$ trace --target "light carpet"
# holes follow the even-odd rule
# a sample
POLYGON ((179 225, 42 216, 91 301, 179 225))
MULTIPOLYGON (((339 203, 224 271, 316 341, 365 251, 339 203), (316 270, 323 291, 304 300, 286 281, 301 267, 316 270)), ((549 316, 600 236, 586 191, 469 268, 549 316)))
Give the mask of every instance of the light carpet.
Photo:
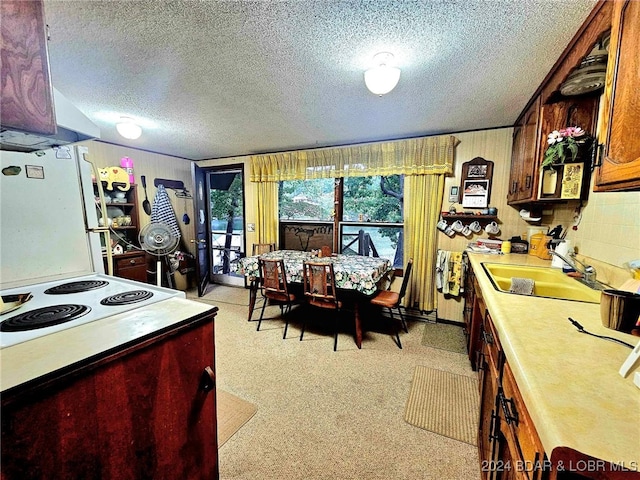
POLYGON ((425 365, 463 375, 475 376, 466 357, 448 351, 421 346, 423 323, 408 321, 409 333, 401 332, 403 350, 397 347, 387 329, 372 328, 378 323, 363 314, 364 335, 362 349, 358 349, 353 339, 353 321, 346 317, 340 328, 338 351, 333 351, 333 329, 318 322, 309 322, 303 341, 299 340, 301 318, 307 310, 296 306, 292 311, 287 339, 282 338, 284 326, 278 306, 268 306, 261 330, 256 332, 256 322, 247 322, 247 306, 218 303, 219 311, 215 321, 215 368, 218 388, 234 394, 259 406, 256 414, 219 449, 220 480, 355 480, 435 480, 479 480, 477 447, 413 426, 405 421, 404 412, 416 365, 425 365))
POLYGON ((214 284, 209 286, 206 294, 198 298, 196 290, 191 290, 187 292, 187 298, 192 300, 203 301, 206 303, 214 304, 223 303, 247 306, 249 305, 249 290, 242 287, 238 287, 214 284))
POLYGON ((257 406, 219 388, 216 390, 217 416, 218 449, 247 422, 254 416, 257 411, 257 406))
POLYGON ((410 424, 441 435, 473 445, 478 444, 476 439, 478 428, 479 396, 477 388, 477 379, 467 376, 454 374, 446 371, 417 366, 415 370, 411 388, 405 411, 405 420, 410 424))
POLYGON ((424 331, 421 344, 428 347, 437 348, 461 354, 466 354, 466 342, 462 328, 460 326, 443 323, 424 323, 424 331))

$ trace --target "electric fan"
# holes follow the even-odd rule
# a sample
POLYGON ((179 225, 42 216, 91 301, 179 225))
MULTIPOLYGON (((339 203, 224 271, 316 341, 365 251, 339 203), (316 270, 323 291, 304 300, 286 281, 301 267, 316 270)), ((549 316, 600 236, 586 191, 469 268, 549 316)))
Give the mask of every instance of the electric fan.
POLYGON ((161 264, 161 257, 168 255, 175 250, 179 242, 179 238, 173 234, 169 226, 162 222, 151 222, 142 228, 139 234, 139 241, 142 248, 148 253, 158 257, 156 274, 157 278, 157 285, 162 287, 161 264))

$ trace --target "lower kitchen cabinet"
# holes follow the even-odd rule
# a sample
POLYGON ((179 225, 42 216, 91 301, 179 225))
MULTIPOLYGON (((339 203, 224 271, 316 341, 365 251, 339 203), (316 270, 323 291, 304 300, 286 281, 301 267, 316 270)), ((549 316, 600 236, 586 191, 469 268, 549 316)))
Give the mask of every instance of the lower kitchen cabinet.
POLYGON ((113 275, 119 277, 146 283, 147 281, 147 269, 146 256, 145 252, 132 252, 113 256, 113 275))
POLYGON ((474 291, 465 293, 465 328, 468 332, 469 357, 473 368, 478 372, 480 399, 480 410, 477 442, 481 475, 481 480, 640 480, 640 472, 623 470, 613 462, 606 462, 567 447, 559 446, 546 452, 512 370, 511 365, 519 364, 517 358, 511 363, 502 347, 501 340, 490 313, 490 300, 484 296, 479 284, 477 275, 471 275, 471 284, 466 285, 474 291))
POLYGON ((543 447, 527 411, 501 347, 491 317, 487 311, 482 318, 477 320, 481 323, 481 340, 477 367, 480 372, 480 384, 481 406, 478 439, 481 473, 483 479, 488 480, 543 480, 549 478, 550 467, 545 456, 543 447))
POLYGON ((112 352, 100 359, 88 359, 81 365, 72 366, 3 394, 2 401, 2 479, 97 479, 138 480, 213 479, 218 477, 215 386, 214 375, 214 312, 194 320, 190 320, 112 352))

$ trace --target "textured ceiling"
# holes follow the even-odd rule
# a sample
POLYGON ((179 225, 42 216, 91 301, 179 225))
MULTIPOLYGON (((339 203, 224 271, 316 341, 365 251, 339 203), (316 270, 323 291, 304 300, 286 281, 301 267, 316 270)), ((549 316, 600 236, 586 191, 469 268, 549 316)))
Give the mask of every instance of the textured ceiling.
POLYGON ((499 127, 512 123, 597 1, 591 0, 309 1, 87 1, 45 0, 45 11, 51 37, 49 44, 52 83, 100 127, 105 141, 194 160, 400 138, 499 127), (392 51, 402 72, 397 88, 381 98, 367 92, 362 74, 378 51, 392 51), (132 116, 144 128, 142 138, 132 141, 122 139, 113 126, 120 115, 132 116))

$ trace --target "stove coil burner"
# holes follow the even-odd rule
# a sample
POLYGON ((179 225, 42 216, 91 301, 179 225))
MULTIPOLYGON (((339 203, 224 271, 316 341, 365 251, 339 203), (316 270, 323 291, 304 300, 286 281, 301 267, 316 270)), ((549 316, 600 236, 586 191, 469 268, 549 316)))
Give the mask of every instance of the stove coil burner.
POLYGON ((53 326, 74 320, 85 315, 91 311, 90 307, 83 305, 67 304, 57 305, 44 307, 20 314, 12 317, 0 323, 0 331, 7 332, 18 332, 31 330, 53 326))
POLYGON ((134 290, 132 291, 122 292, 105 298, 100 301, 100 305, 111 306, 126 305, 141 302, 146 300, 152 297, 153 293, 148 291, 142 290, 134 290))
POLYGON ((54 294, 52 295, 78 293, 93 290, 107 286, 110 282, 98 280, 89 280, 85 281, 75 281, 55 286, 45 290, 44 294, 54 294))

